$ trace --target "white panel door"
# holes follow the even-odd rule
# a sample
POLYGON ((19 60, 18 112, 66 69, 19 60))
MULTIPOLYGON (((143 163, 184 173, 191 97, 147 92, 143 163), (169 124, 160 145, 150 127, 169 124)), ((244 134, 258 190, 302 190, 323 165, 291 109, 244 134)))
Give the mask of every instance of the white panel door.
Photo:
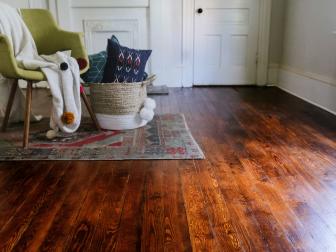
POLYGON ((256 84, 258 36, 259 0, 195 0, 195 25, 194 70, 194 85, 231 85, 252 84, 256 84))

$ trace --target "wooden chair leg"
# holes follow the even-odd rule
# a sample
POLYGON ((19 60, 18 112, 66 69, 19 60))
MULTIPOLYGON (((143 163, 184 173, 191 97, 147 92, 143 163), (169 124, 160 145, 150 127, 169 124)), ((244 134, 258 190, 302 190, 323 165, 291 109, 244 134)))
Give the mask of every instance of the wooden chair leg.
POLYGON ((18 85, 18 80, 16 79, 12 85, 9 98, 7 104, 6 110, 3 122, 1 130, 3 131, 1 132, 5 132, 7 128, 8 123, 11 111, 17 89, 18 85))
POLYGON ((93 111, 90 103, 85 93, 85 91, 83 87, 81 87, 81 96, 89 113, 92 120, 97 130, 100 131, 102 130, 96 117, 94 112, 93 111))
POLYGON ((32 93, 33 83, 32 81, 28 81, 27 83, 26 100, 25 116, 24 125, 24 133, 23 144, 23 148, 28 148, 29 140, 30 119, 32 102, 32 93))

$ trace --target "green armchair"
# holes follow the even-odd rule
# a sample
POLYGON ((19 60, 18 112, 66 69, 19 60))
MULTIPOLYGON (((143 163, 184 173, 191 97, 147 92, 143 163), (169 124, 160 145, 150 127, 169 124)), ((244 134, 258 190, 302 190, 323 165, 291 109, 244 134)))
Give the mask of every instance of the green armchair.
MULTIPOLYGON (((89 67, 89 62, 82 38, 83 34, 65 31, 59 27, 49 11, 41 9, 21 9, 22 17, 33 37, 37 47, 39 54, 52 55, 58 51, 72 50, 72 57, 76 58, 79 65, 81 74, 86 72, 89 67)), ((0 73, 4 76, 11 79, 15 79, 10 94, 2 127, 2 131, 6 131, 7 126, 13 102, 18 85, 18 80, 22 79, 27 81, 26 101, 26 108, 24 124, 24 133, 23 146, 25 149, 28 145, 30 119, 32 96, 32 86, 34 82, 47 81, 42 71, 36 71, 26 70, 19 67, 16 61, 12 47, 7 37, 0 34, 0 73)), ((83 88, 81 88, 81 95, 93 121, 99 131, 100 127, 92 110, 83 88)))

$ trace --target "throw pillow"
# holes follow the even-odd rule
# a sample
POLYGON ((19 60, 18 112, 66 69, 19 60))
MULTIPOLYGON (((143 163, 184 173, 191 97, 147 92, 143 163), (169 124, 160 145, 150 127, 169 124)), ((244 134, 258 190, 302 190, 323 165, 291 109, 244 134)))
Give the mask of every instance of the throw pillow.
POLYGON ((96 54, 90 55, 89 56, 90 67, 88 71, 81 76, 84 82, 87 83, 99 83, 102 81, 105 67, 107 59, 107 54, 106 50, 96 54))
POLYGON ((152 51, 150 50, 137 50, 126 47, 120 45, 117 39, 113 35, 112 39, 108 39, 107 60, 104 72, 104 76, 102 82, 106 83, 115 82, 138 82, 143 81, 145 70, 146 65, 152 51))
POLYGON ((144 72, 143 81, 147 80, 148 77, 148 73, 146 72, 144 72))

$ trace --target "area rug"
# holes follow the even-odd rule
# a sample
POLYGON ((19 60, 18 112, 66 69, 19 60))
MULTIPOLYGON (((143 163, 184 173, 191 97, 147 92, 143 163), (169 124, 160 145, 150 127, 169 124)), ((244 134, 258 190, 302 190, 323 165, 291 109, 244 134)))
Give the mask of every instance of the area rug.
POLYGON ((104 131, 100 132, 94 131, 93 127, 88 119, 85 119, 78 132, 71 134, 60 134, 55 140, 48 140, 45 135, 48 124, 48 118, 40 122, 31 124, 31 129, 29 149, 21 149, 23 125, 19 124, 12 125, 6 133, 0 133, 0 161, 19 160, 133 160, 144 159, 148 160, 165 159, 204 159, 203 153, 191 134, 186 123, 184 116, 180 114, 167 114, 156 116, 147 126, 135 130, 121 131, 104 131))
POLYGON ((147 94, 150 95, 169 95, 169 90, 167 86, 166 85, 158 86, 150 85, 148 86, 147 87, 147 94))

